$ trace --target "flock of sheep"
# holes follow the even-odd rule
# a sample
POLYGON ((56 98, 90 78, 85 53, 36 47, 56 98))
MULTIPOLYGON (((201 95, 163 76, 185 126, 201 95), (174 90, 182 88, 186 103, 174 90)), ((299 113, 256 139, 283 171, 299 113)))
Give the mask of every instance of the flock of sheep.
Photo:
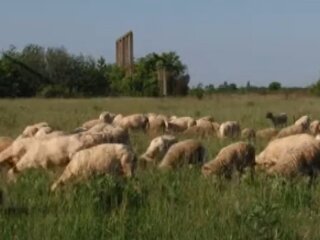
POLYGON ((64 170, 59 178, 55 180, 51 187, 52 192, 74 179, 84 179, 95 174, 108 174, 129 177, 134 175, 137 164, 146 167, 152 165, 160 169, 176 169, 184 165, 199 166, 204 176, 215 175, 230 179, 236 172, 240 177, 247 167, 253 175, 257 169, 270 174, 278 174, 288 177, 293 177, 299 175, 308 175, 311 182, 320 168, 320 121, 311 121, 309 116, 303 116, 287 127, 287 115, 267 113, 266 117, 272 120, 275 127, 257 130, 250 128, 241 129, 238 121, 229 121, 219 124, 211 117, 203 117, 196 120, 190 117, 167 116, 153 113, 145 114, 134 114, 126 116, 103 111, 98 118, 86 122, 80 127, 69 133, 52 129, 47 122, 43 122, 28 126, 24 130, 15 140, 5 136, 0 138, 0 169, 5 172, 8 181, 15 181, 20 172, 33 168, 51 169, 62 166, 64 170), (230 138, 238 141, 221 149, 213 160, 208 161, 205 148, 198 137, 211 137, 230 138), (137 131, 141 130, 153 138, 145 152, 137 158, 131 146, 130 137, 130 131, 137 131), (262 152, 256 156, 255 147, 254 147, 256 139, 265 139, 270 142, 262 152), (190 138, 179 141, 177 137, 178 133, 190 138), (279 126, 285 126, 282 130, 279 126))

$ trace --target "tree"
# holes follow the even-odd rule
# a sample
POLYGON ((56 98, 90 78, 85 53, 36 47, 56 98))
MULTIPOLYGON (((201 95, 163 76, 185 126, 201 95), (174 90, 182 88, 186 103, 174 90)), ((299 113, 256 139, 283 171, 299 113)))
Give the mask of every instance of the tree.
POLYGON ((272 91, 276 91, 281 89, 281 83, 274 81, 275 82, 271 82, 268 87, 269 90, 272 91))

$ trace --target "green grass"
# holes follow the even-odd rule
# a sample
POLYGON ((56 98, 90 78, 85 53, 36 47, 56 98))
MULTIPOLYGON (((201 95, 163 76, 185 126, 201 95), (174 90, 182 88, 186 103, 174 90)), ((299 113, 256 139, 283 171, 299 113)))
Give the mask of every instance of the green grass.
MULTIPOLYGON (((305 179, 289 182, 276 178, 266 177, 260 173, 253 182, 245 175, 240 183, 236 180, 219 182, 214 177, 205 179, 198 169, 183 169, 173 172, 161 172, 151 169, 146 171, 138 170, 136 177, 127 181, 105 177, 96 177, 86 182, 81 182, 66 186, 55 193, 48 192, 50 185, 59 173, 34 170, 23 173, 16 184, 9 185, 5 183, 3 175, 0 179, 0 188, 4 191, 5 202, 0 208, 0 239, 319 239, 320 209, 320 183, 308 189, 305 179)), ((0 135, 16 137, 27 124, 40 121, 47 121, 52 125, 63 130, 72 130, 86 120, 96 117, 103 110, 128 114, 138 112, 152 112, 181 115, 199 116, 212 115, 220 122, 226 120, 238 120, 243 127, 261 128, 271 126, 265 118, 266 111, 287 112, 292 123, 292 117, 308 113, 314 118, 320 118, 320 99, 307 97, 243 95, 218 95, 201 101, 190 98, 154 99, 130 98, 65 100, 61 99, 48 100, 34 99, 0 101, 0 135)), ((214 157, 220 149, 232 141, 220 141, 213 138, 202 140, 208 151, 210 159, 214 157)), ((137 154, 141 154, 149 143, 150 138, 142 133, 133 133, 132 138, 133 147, 137 154)), ((266 142, 257 142, 256 147, 258 152, 265 146, 266 142)))

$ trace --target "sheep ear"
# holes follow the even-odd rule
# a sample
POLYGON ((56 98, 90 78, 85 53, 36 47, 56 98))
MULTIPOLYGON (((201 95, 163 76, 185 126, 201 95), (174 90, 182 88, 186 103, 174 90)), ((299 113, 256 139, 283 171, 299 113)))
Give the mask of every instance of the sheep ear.
POLYGON ((38 132, 39 128, 36 128, 32 129, 32 135, 34 135, 38 132))

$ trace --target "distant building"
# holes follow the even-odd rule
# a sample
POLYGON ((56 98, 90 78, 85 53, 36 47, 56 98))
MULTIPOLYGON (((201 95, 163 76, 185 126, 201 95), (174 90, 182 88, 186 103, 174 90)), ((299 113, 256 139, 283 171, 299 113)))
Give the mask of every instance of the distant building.
POLYGON ((116 64, 120 67, 124 69, 128 75, 132 75, 133 74, 134 62, 133 40, 133 32, 131 31, 124 35, 119 38, 116 42, 116 64))

